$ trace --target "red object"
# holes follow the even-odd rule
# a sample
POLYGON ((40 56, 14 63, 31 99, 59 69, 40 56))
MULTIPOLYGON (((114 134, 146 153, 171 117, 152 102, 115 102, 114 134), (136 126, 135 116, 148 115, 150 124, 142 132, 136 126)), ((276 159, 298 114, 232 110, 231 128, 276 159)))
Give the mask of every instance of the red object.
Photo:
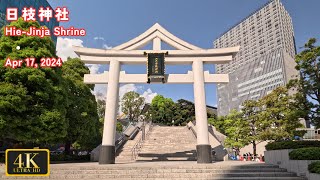
POLYGON ((240 161, 243 161, 243 156, 240 156, 240 161))
POLYGON ((260 162, 264 162, 263 159, 262 155, 260 155, 260 162))

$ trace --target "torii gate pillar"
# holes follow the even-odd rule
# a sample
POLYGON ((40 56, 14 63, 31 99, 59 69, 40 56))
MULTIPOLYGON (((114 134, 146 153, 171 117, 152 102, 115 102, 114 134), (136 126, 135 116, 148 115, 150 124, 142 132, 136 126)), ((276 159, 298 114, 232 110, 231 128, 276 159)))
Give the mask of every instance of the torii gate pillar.
POLYGON ((117 115, 119 96, 119 86, 120 66, 120 62, 116 60, 111 60, 110 63, 109 71, 108 84, 106 104, 106 108, 105 115, 103 132, 102 143, 100 151, 99 160, 99 164, 114 164, 115 162, 115 141, 116 127, 117 115))
POLYGON ((194 61, 192 65, 192 69, 194 74, 194 93, 195 115, 196 120, 197 136, 197 144, 196 148, 197 152, 197 162, 200 163, 212 163, 211 146, 209 142, 208 125, 207 119, 206 100, 205 96, 204 79, 203 62, 200 60, 196 60, 198 61, 194 61))

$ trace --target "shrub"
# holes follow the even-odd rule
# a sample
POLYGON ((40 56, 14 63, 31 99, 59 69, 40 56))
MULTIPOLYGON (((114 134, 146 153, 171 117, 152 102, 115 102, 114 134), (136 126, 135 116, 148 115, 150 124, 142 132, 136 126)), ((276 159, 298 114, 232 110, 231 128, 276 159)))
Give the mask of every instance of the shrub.
POLYGON ((66 155, 62 153, 63 154, 51 155, 50 156, 50 161, 90 161, 90 155, 66 155))
POLYGON ((5 163, 5 156, 2 156, 0 153, 0 163, 5 163))
POLYGON ((266 150, 272 150, 289 149, 294 149, 310 147, 320 147, 320 141, 282 141, 280 142, 272 142, 267 144, 266 146, 266 150))
POLYGON ((320 160, 320 147, 310 147, 308 148, 304 148, 296 149, 290 152, 289 155, 290 159, 295 160, 320 160))
POLYGON ((314 162, 310 164, 309 163, 308 169, 310 173, 315 173, 320 174, 320 161, 316 162, 314 162))

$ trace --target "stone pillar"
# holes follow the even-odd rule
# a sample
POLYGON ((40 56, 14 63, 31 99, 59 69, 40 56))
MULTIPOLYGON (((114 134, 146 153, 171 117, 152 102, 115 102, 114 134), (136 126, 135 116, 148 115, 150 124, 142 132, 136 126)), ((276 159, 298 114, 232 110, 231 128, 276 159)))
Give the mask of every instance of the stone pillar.
POLYGON ((115 140, 116 126, 117 116, 119 93, 119 83, 120 69, 120 65, 119 61, 110 61, 108 87, 107 92, 106 107, 103 132, 102 145, 100 151, 99 160, 99 164, 114 164, 115 162, 115 140))
POLYGON ((192 66, 194 78, 194 92, 195 114, 196 118, 197 140, 197 163, 211 163, 212 161, 211 150, 211 146, 209 142, 208 126, 207 119, 206 101, 205 96, 204 78, 203 63, 200 59, 199 61, 194 61, 192 66))

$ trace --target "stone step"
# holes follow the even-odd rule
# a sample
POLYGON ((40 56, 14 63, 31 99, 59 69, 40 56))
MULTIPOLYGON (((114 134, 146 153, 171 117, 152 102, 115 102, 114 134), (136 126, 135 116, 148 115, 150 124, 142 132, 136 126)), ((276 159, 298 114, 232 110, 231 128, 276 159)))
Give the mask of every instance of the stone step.
POLYGON ((239 173, 187 173, 155 173, 143 174, 139 173, 129 174, 124 174, 120 173, 114 174, 51 174, 49 178, 58 179, 92 179, 101 178, 105 179, 112 178, 198 178, 212 178, 233 177, 266 177, 295 177, 295 174, 291 173, 283 172, 284 173, 265 172, 261 173, 257 172, 243 172, 239 173))
POLYGON ((196 159, 195 146, 196 148, 196 139, 192 136, 192 132, 187 129, 189 128, 183 127, 175 127, 155 126, 152 131, 148 139, 144 143, 140 152, 137 158, 137 161, 183 161, 190 160, 195 161, 196 159))
POLYGON ((184 154, 186 153, 180 154, 173 154, 169 153, 165 154, 164 153, 158 154, 142 153, 139 153, 138 157, 159 157, 157 158, 164 157, 162 158, 167 157, 184 157, 188 158, 191 157, 195 157, 195 154, 184 154))
MULTIPOLYGON (((169 145, 174 146, 174 147, 178 145, 175 143, 178 143, 178 142, 169 142, 171 143, 158 141, 154 140, 156 141, 150 142, 146 142, 142 145, 145 146, 149 146, 147 145, 151 146, 156 144, 157 145, 161 145, 162 143, 162 146, 169 145)), ((179 145, 184 146, 196 148, 195 147, 191 145, 195 145, 195 142, 193 141, 189 141, 191 142, 181 142, 181 143, 179 142, 179 144, 179 145)))
POLYGON ((268 165, 263 163, 234 161, 224 162, 218 162, 210 164, 198 164, 189 161, 184 162, 180 161, 181 162, 166 162, 134 163, 124 164, 102 165, 98 165, 97 163, 59 164, 55 164, 51 165, 51 173, 49 177, 25 177, 27 178, 8 177, 4 176, 4 167, 0 168, 0 179, 76 179, 110 179, 114 180, 121 179, 181 179, 218 179, 225 180, 230 179, 265 180, 269 180, 273 179, 277 180, 281 179, 286 180, 302 180, 303 178, 296 177, 295 173, 289 173, 275 165, 268 165))
POLYGON ((155 151, 153 150, 157 150, 156 153, 160 151, 160 150, 165 151, 176 151, 178 150, 182 152, 187 151, 195 151, 194 147, 188 147, 180 148, 182 147, 176 148, 171 147, 173 146, 167 146, 163 147, 160 148, 159 146, 158 148, 154 147, 143 147, 142 151, 150 150, 155 151), (170 147, 170 149, 167 148, 170 147))
POLYGON ((258 164, 250 165, 252 164, 246 165, 237 165, 238 166, 232 165, 233 166, 223 165, 208 164, 204 164, 184 165, 179 163, 179 165, 174 165, 161 166, 157 165, 149 166, 146 165, 142 166, 133 166, 135 165, 130 166, 130 165, 118 167, 120 166, 116 165, 117 166, 109 165, 96 165, 96 164, 89 166, 63 166, 55 165, 57 166, 52 165, 51 168, 53 170, 120 170, 118 169, 125 170, 148 170, 152 172, 156 172, 159 170, 171 170, 175 169, 192 170, 196 169, 197 170, 201 169, 212 170, 242 170, 246 171, 250 169, 262 170, 267 169, 280 169, 279 166, 273 165, 258 164))
POLYGON ((219 173, 217 174, 226 173, 236 173, 257 172, 285 172, 287 171, 284 169, 277 168, 273 169, 269 168, 271 169, 264 169, 262 170, 258 169, 254 169, 240 170, 242 169, 235 170, 237 169, 232 170, 212 169, 192 169, 188 170, 182 169, 161 169, 147 170, 149 169, 143 170, 144 169, 138 170, 88 170, 55 170, 50 173, 53 174, 132 174, 139 173, 137 174, 146 173, 196 173, 219 173))
MULTIPOLYGON (((196 178, 198 180, 306 180, 305 178, 299 177, 214 177, 210 178, 196 178)), ((195 178, 116 178, 112 178, 112 180, 151 180, 149 179, 156 180, 195 180, 195 178)), ((31 178, 28 179, 37 180, 41 180, 41 178, 35 177, 31 178)), ((93 178, 89 180, 101 180, 101 178, 93 178)), ((55 179, 53 178, 49 178, 52 180, 62 180, 59 178, 55 179)), ((26 179, 24 178, 13 178, 16 179, 26 179)), ((12 178, 5 178, 8 179, 14 179, 12 178)), ((85 178, 84 178, 82 179, 87 179, 85 178)), ((108 180, 108 179, 109 178, 105 179, 108 180)), ((42 179, 44 179, 43 177, 42 179)))
POLYGON ((194 161, 198 160, 194 157, 187 158, 185 157, 170 157, 164 158, 166 157, 156 158, 158 157, 150 158, 140 157, 135 161, 139 162, 148 161, 194 161))

